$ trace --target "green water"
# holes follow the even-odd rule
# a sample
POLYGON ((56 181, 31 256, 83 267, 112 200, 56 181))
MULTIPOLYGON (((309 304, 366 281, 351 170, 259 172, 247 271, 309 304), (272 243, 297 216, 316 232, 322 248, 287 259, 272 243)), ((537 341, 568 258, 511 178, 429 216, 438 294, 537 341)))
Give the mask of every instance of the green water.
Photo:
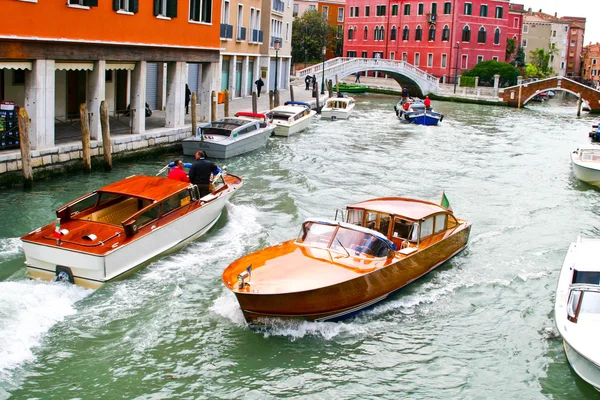
POLYGON ((356 94, 357 108, 351 121, 315 121, 307 131, 292 138, 271 138, 265 149, 227 161, 228 170, 245 178, 245 186, 233 196, 218 224, 207 235, 177 253, 156 261, 130 278, 93 291, 67 285, 26 280, 19 237, 54 218, 55 208, 89 191, 135 173, 154 174, 170 160, 165 158, 118 165, 112 173, 67 176, 35 184, 34 191, 3 190, 0 205, 0 382, 0 398, 244 398, 253 399, 292 398, 539 399, 600 399, 600 395, 570 370, 553 322, 553 300, 557 276, 568 246, 580 234, 598 238, 600 191, 577 181, 570 171, 569 152, 576 143, 586 141, 593 117, 575 117, 575 102, 556 100, 522 110, 438 102, 432 105, 446 116, 439 128, 400 124, 392 111, 396 98, 356 94), (295 236, 303 219, 313 216, 333 218, 337 207, 376 196, 410 196, 438 202, 444 190, 457 216, 473 222, 469 247, 457 257, 374 308, 346 321, 321 323, 298 322, 275 326, 264 333, 247 329, 235 298, 221 283, 221 272, 230 262, 247 253, 295 236))

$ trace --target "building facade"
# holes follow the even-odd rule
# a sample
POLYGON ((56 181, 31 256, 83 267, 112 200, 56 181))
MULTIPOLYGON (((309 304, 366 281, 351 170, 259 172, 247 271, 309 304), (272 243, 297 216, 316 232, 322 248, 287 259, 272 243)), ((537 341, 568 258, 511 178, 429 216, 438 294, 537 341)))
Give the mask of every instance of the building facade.
POLYGON ((582 78, 586 81, 591 82, 596 89, 600 89, 600 43, 591 44, 591 43, 583 48, 583 57, 582 78))
POLYGON ((523 31, 521 44, 525 52, 525 59, 527 63, 531 57, 530 52, 540 49, 550 53, 549 66, 553 70, 556 75, 566 76, 568 44, 569 23, 557 17, 556 13, 552 16, 541 11, 533 12, 530 8, 524 15, 523 31))
POLYGON ((261 26, 266 27, 266 32, 267 36, 261 45, 261 69, 260 74, 265 84, 264 91, 284 89, 289 88, 291 65, 291 53, 293 10, 293 0, 262 0, 262 8, 267 11, 262 13, 262 17, 261 26), (276 42, 278 42, 279 50, 276 49, 276 42))
POLYGON ((337 47, 329 46, 326 52, 326 59, 344 55, 343 48, 344 25, 345 19, 345 10, 346 0, 294 0, 294 17, 300 17, 307 11, 312 10, 316 10, 322 13, 324 18, 327 20, 327 24, 335 30, 338 41, 337 47))
POLYGON ((429 73, 447 80, 473 67, 480 62, 490 60, 505 61, 507 38, 522 27, 514 28, 509 0, 498 0, 484 1, 478 0, 466 1, 462 0, 442 1, 422 0, 418 1, 390 0, 386 3, 370 0, 347 0, 344 45, 345 56, 352 57, 400 59, 412 64, 429 73))
POLYGON ((577 78, 581 76, 582 62, 582 56, 584 41, 586 18, 580 17, 562 17, 561 20, 567 22, 569 25, 568 40, 566 76, 577 78))
POLYGON ((146 132, 145 117, 146 102, 153 109, 166 110, 162 128, 179 128, 185 124, 185 106, 186 82, 192 92, 198 92, 201 119, 209 120, 211 91, 217 88, 220 44, 219 29, 220 3, 209 0, 159 0, 152 2, 136 0, 115 1, 81 0, 56 1, 12 0, 2 2, 3 15, 10 15, 0 27, 0 98, 10 100, 27 109, 31 120, 31 149, 42 149, 54 146, 56 121, 68 123, 79 116, 79 104, 86 103, 89 114, 91 139, 101 140, 99 110, 101 101, 106 101, 111 115, 129 115, 131 133, 140 134, 146 132))

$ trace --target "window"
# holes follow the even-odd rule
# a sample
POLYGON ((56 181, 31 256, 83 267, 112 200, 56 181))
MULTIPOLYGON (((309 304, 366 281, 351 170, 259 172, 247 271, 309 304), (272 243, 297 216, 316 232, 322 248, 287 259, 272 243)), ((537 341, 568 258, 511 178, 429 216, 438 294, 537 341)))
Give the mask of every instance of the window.
MULTIPOLYGON (((195 21, 205 23, 212 23, 212 0, 190 0, 190 21, 195 21)), ((229 21, 229 3, 227 0, 227 21, 229 21)), ((177 2, 172 0, 169 2, 174 3, 175 14, 177 9, 177 2)))
POLYGON ((414 60, 414 64, 415 66, 419 66, 420 62, 420 53, 415 53, 414 60))
POLYGON ((524 24, 523 27, 523 33, 528 33, 529 28, 528 24, 524 24))
POLYGON ((418 5, 418 9, 417 14, 419 15, 423 15, 424 13, 424 5, 423 3, 419 3, 418 5))
POLYGON ((565 26, 565 32, 568 32, 568 26, 565 26))
POLYGON ((503 17, 503 7, 499 6, 497 6, 495 10, 495 18, 500 19, 504 18, 503 17))
POLYGON ((465 42, 470 42, 470 30, 469 26, 465 26, 462 33, 462 41, 465 42))
POLYGON ((293 17, 297 17, 298 15, 299 10, 299 6, 298 4, 294 4, 293 7, 293 17))
MULTIPOLYGON (((344 20, 344 8, 340 7, 339 9, 338 7, 338 12, 337 21, 339 22, 343 22, 344 20)), ((293 5, 296 6, 296 5, 297 4, 293 5)))
MULTIPOLYGON (((289 40, 290 27, 290 23, 288 22, 286 22, 286 28, 285 37, 285 41, 288 42, 289 40)), ((242 5, 239 6, 242 7, 242 5)))
POLYGON ((407 54, 408 53, 404 52, 402 54, 402 61, 407 62, 407 54))
POLYGON ((356 57, 356 51, 347 51, 347 57, 352 58, 356 57))
POLYGON ((484 27, 483 26, 479 29, 478 34, 478 43, 482 43, 482 44, 486 43, 486 31, 484 27))
POLYGON ((138 11, 138 0, 120 0, 116 1, 113 1, 113 8, 114 10, 120 12, 118 11, 129 13, 137 13, 138 11))
POLYGON ((432 67, 433 65, 433 53, 428 53, 427 66, 428 67, 432 67))
POLYGON ((393 52, 390 52, 390 58, 391 60, 395 60, 395 52, 391 51, 393 52))
POLYGON ((449 41, 450 33, 449 26, 447 25, 445 25, 442 31, 442 41, 449 41))
POLYGON ((441 61, 441 66, 442 68, 446 68, 447 66, 447 54, 442 54, 441 61))
POLYGON ((342 39, 343 35, 343 25, 337 25, 337 27, 336 38, 341 39, 342 39))
POLYGON ((428 40, 431 41, 435 41, 435 33, 436 35, 435 25, 431 24, 433 25, 430 25, 428 35, 428 40))
POLYGON ((445 2, 444 5, 444 14, 446 15, 451 14, 452 5, 451 2, 445 2))
MULTIPOLYGON (((175 18, 177 15, 177 0, 154 0, 154 16, 159 16, 171 18, 175 18)), ((191 1, 190 5, 193 2, 191 1)), ((191 12, 191 6, 190 9, 191 12)))
POLYGON ((493 55, 492 60, 497 61, 499 61, 499 57, 498 56, 494 56, 493 55))
POLYGON ((467 69, 468 67, 468 56, 466 55, 462 55, 461 60, 461 68, 463 69, 467 69))
POLYGON ((409 39, 409 30, 408 26, 405 26, 403 29, 402 40, 408 41, 409 39))
POLYGON ((410 4, 405 4, 404 7, 404 15, 410 15, 410 4))
POLYGON ((365 6, 365 15, 366 17, 370 16, 370 6, 365 6))
POLYGON ((396 4, 394 5, 392 5, 391 15, 393 16, 397 16, 398 14, 398 5, 396 4))
POLYGON ((437 3, 432 3, 431 6, 431 15, 436 15, 437 13, 437 3))
MULTIPOLYGON (((368 53, 367 51, 363 51, 361 57, 364 58, 368 58, 368 53)), ((362 221, 361 222, 362 224, 362 221)))
POLYGON ((418 41, 422 40, 422 29, 420 25, 418 25, 415 32, 415 40, 418 41))
POLYGON ((478 56, 477 57, 477 63, 480 63, 484 61, 484 57, 480 55, 478 56))
POLYGON ((421 222, 420 231, 420 238, 422 239, 433 234, 434 221, 434 217, 430 217, 425 219, 425 220, 421 222))
POLYGON ((391 41, 395 41, 397 36, 397 30, 396 26, 391 27, 390 38, 391 41))
POLYGON ((446 229, 446 220, 447 218, 446 214, 439 214, 435 216, 435 224, 434 233, 437 233, 441 232, 446 229))
POLYGON ((488 15, 488 6, 484 4, 483 3, 480 7, 480 16, 483 17, 487 17, 488 15))
POLYGON ((467 15, 472 15, 472 3, 465 3, 464 8, 464 14, 467 15))
POLYGON ((368 40, 368 28, 366 25, 364 28, 363 40, 368 40))
POLYGON ((597 59, 593 59, 592 61, 592 65, 596 65, 597 63, 597 59))
POLYGON ((173 195, 167 199, 162 203, 162 216, 172 211, 189 203, 190 199, 189 191, 186 190, 177 194, 173 195))
POLYGON ((385 16, 386 14, 386 6, 384 5, 377 5, 376 8, 376 16, 385 16))
POLYGON ((353 27, 349 27, 348 34, 348 40, 354 40, 354 31, 353 27))
POLYGON ((322 9, 322 15, 325 20, 329 19, 328 18, 328 15, 329 7, 327 6, 323 6, 322 9))
POLYGON ((498 28, 496 28, 494 35, 494 44, 496 45, 500 44, 500 29, 498 28))
POLYGON ((68 3, 68 5, 81 6, 85 7, 98 6, 98 0, 69 0, 68 3))
POLYGON ((522 39, 522 47, 526 48, 527 46, 527 39, 522 39))

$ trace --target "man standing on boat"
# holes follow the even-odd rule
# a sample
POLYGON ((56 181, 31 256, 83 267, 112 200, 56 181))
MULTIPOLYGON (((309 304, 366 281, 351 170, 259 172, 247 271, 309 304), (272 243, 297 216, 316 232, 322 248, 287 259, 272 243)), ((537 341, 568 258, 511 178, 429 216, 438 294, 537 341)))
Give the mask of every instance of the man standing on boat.
POLYGON ((215 164, 205 159, 206 156, 204 151, 197 151, 195 154, 196 159, 189 171, 189 182, 198 186, 201 198, 210 193, 209 187, 211 174, 216 175, 222 170, 215 164))
POLYGON ((428 110, 431 108, 431 101, 429 97, 427 95, 424 101, 425 108, 428 110))
POLYGON ((183 169, 183 162, 180 160, 176 160, 174 163, 174 167, 170 170, 168 174, 168 178, 171 179, 185 182, 189 182, 190 181, 187 175, 183 169))

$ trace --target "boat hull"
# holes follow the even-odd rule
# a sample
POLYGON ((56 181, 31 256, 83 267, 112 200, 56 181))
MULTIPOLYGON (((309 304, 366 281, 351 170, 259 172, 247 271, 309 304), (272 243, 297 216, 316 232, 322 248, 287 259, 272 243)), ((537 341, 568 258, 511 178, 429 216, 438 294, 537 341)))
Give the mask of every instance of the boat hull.
POLYGON ((259 325, 263 323, 262 319, 266 318, 301 319, 319 321, 341 319, 383 300, 391 294, 443 264, 466 247, 470 231, 471 225, 466 222, 448 237, 428 247, 409 256, 399 258, 398 261, 374 271, 334 285, 300 292, 273 294, 262 294, 234 291, 246 320, 252 325, 259 325))
POLYGON ((350 116, 352 112, 354 107, 351 108, 347 110, 331 109, 322 108, 321 113, 321 118, 324 119, 336 120, 339 119, 348 119, 350 116))
POLYGON ((316 112, 311 110, 309 114, 297 120, 292 124, 287 123, 289 122, 276 120, 272 123, 276 125, 276 126, 272 134, 276 136, 288 137, 301 132, 307 128, 311 122, 316 112))
POLYGON ((587 183, 600 187, 600 170, 593 168, 585 166, 573 159, 573 155, 571 155, 572 159, 572 169, 574 174, 576 178, 587 183))
POLYGON ((197 151, 201 150, 205 151, 208 157, 225 159, 240 155, 264 147, 272 133, 274 128, 267 129, 265 128, 253 135, 245 136, 241 138, 239 136, 232 140, 228 138, 218 142, 206 138, 203 140, 198 137, 185 138, 182 142, 183 151, 184 155, 193 156, 197 151))
POLYGON ((158 226, 149 234, 136 239, 103 255, 99 255, 76 251, 69 249, 27 241, 23 241, 23 247, 28 275, 33 278, 38 278, 46 280, 52 280, 56 277, 58 267, 66 267, 70 269, 75 284, 94 289, 99 287, 103 284, 124 277, 163 255, 177 250, 206 233, 218 220, 228 200, 235 191, 231 190, 199 208, 165 225, 158 226))
POLYGON ((600 391, 600 366, 594 363, 579 353, 564 340, 563 341, 564 350, 570 365, 577 375, 600 391))

